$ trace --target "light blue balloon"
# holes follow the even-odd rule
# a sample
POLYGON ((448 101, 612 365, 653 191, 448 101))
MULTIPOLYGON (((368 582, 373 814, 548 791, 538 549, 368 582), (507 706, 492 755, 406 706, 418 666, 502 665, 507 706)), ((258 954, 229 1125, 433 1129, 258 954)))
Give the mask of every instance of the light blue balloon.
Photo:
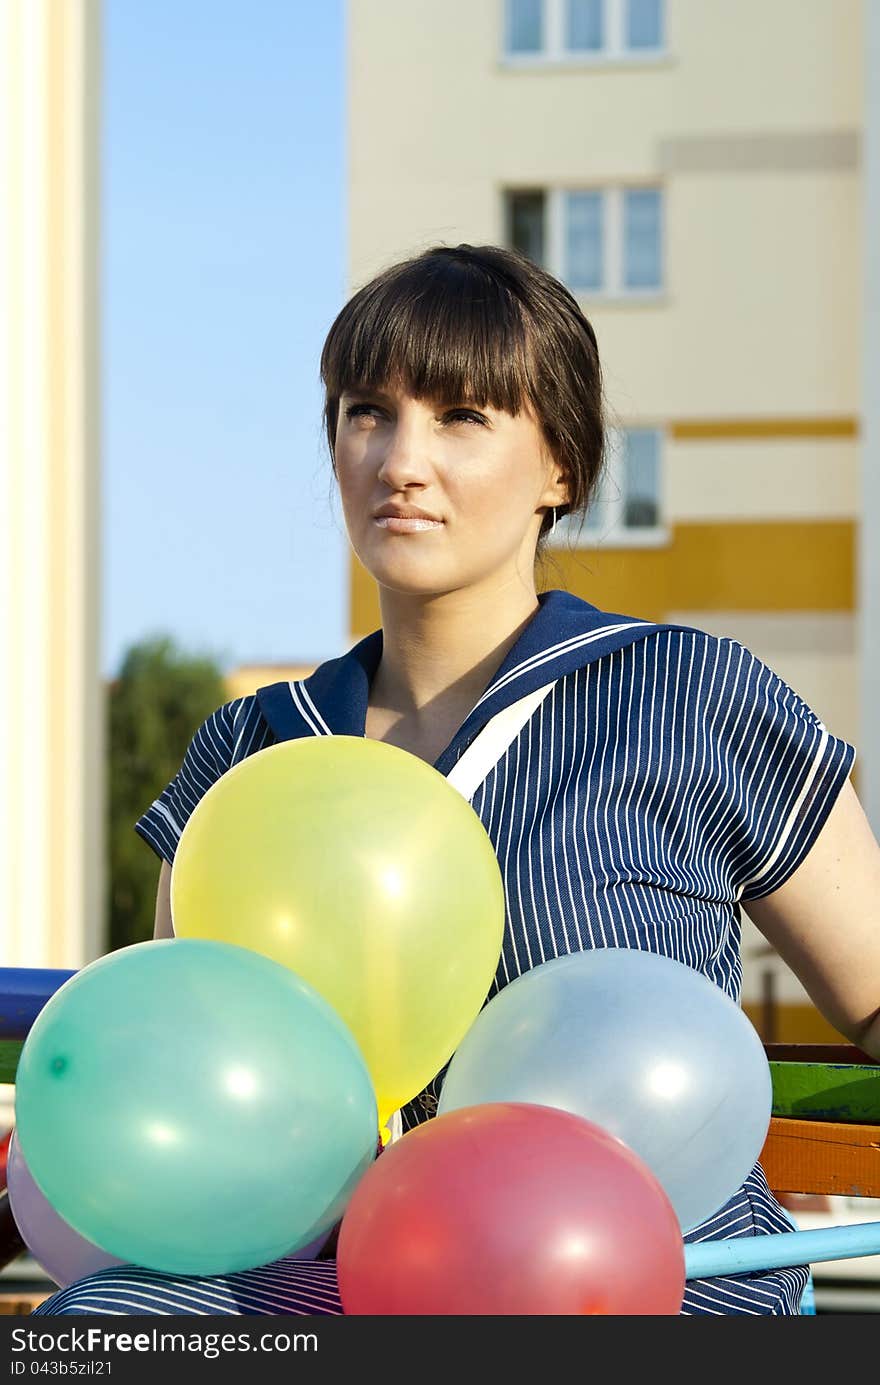
POLYGON ((328 1003, 298 975, 256 952, 226 943, 176 938, 122 948, 83 969, 59 989, 36 1018, 17 1067, 16 1133, 32 1176, 45 1197, 74 1230, 118 1259, 163 1272, 213 1274, 251 1268, 302 1249, 332 1229, 376 1152, 378 1115, 370 1076, 351 1033, 328 1003))
POLYGON ((689 967, 655 954, 624 949, 599 949, 568 955, 537 966, 501 990, 482 1011, 454 1054, 443 1085, 437 1113, 489 1102, 534 1102, 580 1114, 621 1139, 648 1164, 669 1196, 685 1232, 720 1209, 738 1189, 757 1161, 769 1128, 772 1100, 770 1068, 759 1036, 741 1009, 713 983, 689 967))

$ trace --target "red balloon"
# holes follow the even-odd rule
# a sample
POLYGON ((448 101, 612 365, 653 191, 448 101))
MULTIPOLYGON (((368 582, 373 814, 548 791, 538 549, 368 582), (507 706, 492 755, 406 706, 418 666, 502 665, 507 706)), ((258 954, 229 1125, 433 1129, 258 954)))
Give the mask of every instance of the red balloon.
POLYGON ((455 1110, 426 1122, 389 1147, 362 1177, 348 1206, 340 1230, 337 1254, 339 1289, 346 1315, 672 1315, 680 1312, 685 1284, 684 1248, 678 1219, 663 1189, 647 1166, 625 1143, 583 1118, 559 1109, 522 1103, 492 1103, 455 1110))

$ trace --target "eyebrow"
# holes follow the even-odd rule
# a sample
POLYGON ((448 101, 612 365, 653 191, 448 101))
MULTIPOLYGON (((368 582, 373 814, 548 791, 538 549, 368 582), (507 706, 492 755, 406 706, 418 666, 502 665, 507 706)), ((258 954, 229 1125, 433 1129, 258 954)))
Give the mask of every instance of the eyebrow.
MULTIPOLYGON (((380 389, 370 389, 365 387, 351 386, 342 391, 340 395, 358 399, 377 398, 392 402, 392 396, 380 389)), ((473 400, 466 397, 461 399, 438 401, 448 407, 471 407, 478 410, 484 407, 479 405, 473 400)))

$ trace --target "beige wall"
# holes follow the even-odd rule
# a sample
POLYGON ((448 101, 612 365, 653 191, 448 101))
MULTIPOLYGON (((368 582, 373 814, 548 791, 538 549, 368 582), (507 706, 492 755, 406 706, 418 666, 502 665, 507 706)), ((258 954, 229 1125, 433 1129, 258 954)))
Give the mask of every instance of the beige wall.
MULTIPOLYGON (((503 4, 451 0, 438 15, 428 0, 353 0, 349 7, 350 279, 352 290, 381 267, 438 241, 503 242, 502 191, 507 186, 534 185, 547 188, 659 181, 665 188, 666 286, 658 300, 627 302, 580 298, 598 333, 610 405, 622 422, 737 417, 855 419, 859 409, 861 134, 861 0, 749 0, 732 6, 712 0, 668 0, 669 57, 652 64, 598 66, 584 63, 507 65, 500 58, 503 4)), ((787 491, 793 514, 853 515, 858 442, 838 447, 805 442, 743 447, 742 517, 756 512, 751 477, 767 466, 770 515, 784 514, 787 491)), ((688 444, 670 456, 668 483, 673 504, 704 506, 714 486, 711 457, 688 444), (690 481, 709 462, 689 501, 678 479, 686 471, 690 481)), ((717 514, 737 514, 736 489, 726 485, 717 514)))
POLYGON ((0 0, 0 199, 0 301, 3 305, 0 362, 0 713, 5 745, 0 761, 0 922, 5 965, 75 967, 99 955, 103 910, 103 701, 99 671, 99 484, 97 294, 99 7, 96 0, 0 0))
POLYGON ((646 413, 696 417, 727 416, 731 411, 757 415, 839 415, 857 411, 859 396, 858 356, 860 253, 858 210, 859 182, 854 172, 671 174, 662 180, 666 189, 668 285, 665 299, 647 306, 582 304, 597 332, 614 407, 630 416, 646 413))
POLYGON ((785 438, 765 441, 715 440, 679 442, 673 438, 666 442, 665 503, 671 522, 753 519, 855 519, 859 508, 858 444, 846 439, 785 438))

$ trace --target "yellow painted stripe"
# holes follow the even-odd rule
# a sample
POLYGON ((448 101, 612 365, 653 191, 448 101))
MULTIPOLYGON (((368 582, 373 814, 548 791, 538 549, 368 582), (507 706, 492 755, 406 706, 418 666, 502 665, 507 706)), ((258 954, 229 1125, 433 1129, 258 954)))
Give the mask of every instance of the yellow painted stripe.
POLYGON ((254 694, 258 688, 283 681, 292 681, 304 679, 314 672, 317 663, 306 664, 248 665, 229 670, 224 679, 226 690, 230 700, 254 694))
MULTIPOLYGON (((849 1044, 849 1040, 835 1029, 811 1003, 792 1003, 778 1002, 774 1008, 774 1021, 773 1042, 784 1043, 838 1043, 849 1044)), ((756 1000, 743 1001, 742 1009, 758 1032, 763 1037, 765 1014, 761 1002, 756 1000)))
POLYGON ((676 441, 793 438, 829 438, 836 437, 855 438, 859 436, 859 420, 853 417, 820 417, 794 418, 758 418, 686 420, 672 421, 668 427, 668 435, 676 441))
MULTIPOLYGON (((671 610, 853 612, 855 605, 855 525, 850 520, 674 525, 668 545, 660 548, 613 548, 548 551, 539 589, 561 587, 606 610, 662 621, 671 610)), ((376 584, 354 558, 350 570, 350 626, 352 638, 360 638, 381 625, 376 584)))
POLYGON ((546 586, 561 585, 603 609, 661 621, 669 610, 852 612, 855 602, 855 533, 852 521, 805 521, 675 525, 667 547, 642 549, 557 550, 553 553, 546 586), (563 581, 553 581, 554 565, 563 581))
POLYGON ((381 621, 377 584, 360 562, 352 555, 350 559, 349 578, 349 625, 351 638, 355 640, 359 639, 380 627, 381 621))

